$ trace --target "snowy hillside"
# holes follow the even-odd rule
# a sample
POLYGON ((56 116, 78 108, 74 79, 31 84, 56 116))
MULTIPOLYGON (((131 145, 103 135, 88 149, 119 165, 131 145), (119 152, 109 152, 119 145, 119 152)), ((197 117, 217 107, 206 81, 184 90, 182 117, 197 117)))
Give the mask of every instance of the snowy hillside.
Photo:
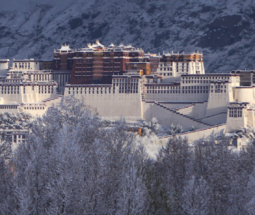
POLYGON ((228 72, 234 69, 254 69, 255 37, 255 1, 251 0, 184 0, 180 1, 172 0, 159 0, 155 1, 149 0, 88 0, 46 0, 42 1, 34 0, 0 0, 0 58, 23 58, 32 57, 42 59, 52 59, 53 48, 59 48, 62 43, 69 43, 73 48, 85 47, 88 42, 94 42, 97 38, 105 45, 112 43, 118 44, 122 42, 126 44, 130 43, 147 51, 154 52, 173 51, 177 52, 198 50, 204 52, 206 72, 228 72))

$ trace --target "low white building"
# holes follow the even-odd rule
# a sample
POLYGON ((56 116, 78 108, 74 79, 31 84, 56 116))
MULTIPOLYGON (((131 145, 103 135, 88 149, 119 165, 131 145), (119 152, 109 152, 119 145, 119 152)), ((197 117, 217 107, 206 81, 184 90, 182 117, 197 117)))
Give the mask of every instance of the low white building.
MULTIPOLYGON (((23 68, 15 70, 12 68, 8 69, 4 77, 0 78, 0 113, 9 112, 13 113, 24 112, 30 113, 33 116, 40 116, 44 114, 47 109, 52 103, 54 101, 60 100, 61 96, 57 91, 58 84, 53 78, 53 71, 44 71, 34 67, 37 64, 34 62, 29 68, 28 64, 23 68), (32 70, 27 71, 28 68, 32 70)), ((1 61, 0 62, 0 69, 1 67, 1 61)))
MULTIPOLYGON (((195 52, 191 53, 175 53, 171 52, 173 53, 163 53, 162 57, 161 55, 160 57, 160 61, 157 68, 156 73, 158 75, 164 77, 163 81, 166 82, 175 81, 179 81, 181 76, 186 74, 187 75, 205 74, 203 60, 203 54, 198 52, 196 54, 195 52)), ((155 56, 151 56, 152 62, 155 61, 156 57, 155 56)))
POLYGON ((14 70, 23 71, 31 71, 40 70, 40 62, 35 60, 35 59, 31 58, 33 59, 19 59, 21 60, 15 59, 13 61, 13 65, 12 69, 14 70))

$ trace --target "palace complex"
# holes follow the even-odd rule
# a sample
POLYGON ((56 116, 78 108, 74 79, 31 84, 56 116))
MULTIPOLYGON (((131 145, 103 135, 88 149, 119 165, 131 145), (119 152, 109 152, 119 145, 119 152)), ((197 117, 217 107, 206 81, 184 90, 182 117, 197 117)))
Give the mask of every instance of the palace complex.
POLYGON ((156 54, 144 53, 143 49, 122 45, 116 46, 112 44, 106 47, 98 41, 94 44, 88 44, 86 48, 72 49, 68 45, 64 45, 59 49, 54 51, 54 55, 52 61, 39 61, 32 59, 19 60, 14 59, 11 65, 8 59, 0 59, 0 112, 26 112, 34 116, 40 116, 54 103, 60 101, 63 96, 73 96, 80 99, 84 98, 86 104, 96 108, 101 117, 107 119, 116 119, 122 116, 129 120, 141 120, 150 121, 155 117, 161 125, 168 127, 172 124, 179 124, 187 131, 192 127, 196 129, 192 134, 198 137, 199 132, 203 131, 203 135, 219 130, 232 131, 255 126, 255 80, 254 71, 233 71, 229 73, 204 73, 203 54, 198 52, 188 53, 170 53, 156 54))

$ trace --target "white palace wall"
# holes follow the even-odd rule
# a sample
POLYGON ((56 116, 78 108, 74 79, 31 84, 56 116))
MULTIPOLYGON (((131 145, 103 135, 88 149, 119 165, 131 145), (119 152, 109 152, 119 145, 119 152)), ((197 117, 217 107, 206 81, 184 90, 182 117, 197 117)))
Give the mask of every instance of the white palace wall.
POLYGON ((15 114, 19 112, 20 112, 20 108, 19 105, 0 105, 0 113, 4 113, 6 112, 11 113, 15 113, 15 114))
POLYGON ((114 92, 112 86, 113 85, 79 85, 81 86, 75 85, 66 85, 64 96, 69 96, 71 95, 79 99, 84 99, 85 104, 97 109, 99 115, 105 117, 105 118, 110 117, 114 117, 118 118, 122 116, 127 118, 140 119, 142 118, 142 114, 141 93, 139 87, 137 93, 119 93, 119 88, 117 85, 114 92), (70 95, 69 93, 70 90, 70 95))
POLYGON ((227 125, 226 130, 228 131, 232 131, 242 129, 246 127, 247 123, 247 117, 239 117, 241 118, 237 117, 238 118, 229 117, 229 115, 228 113, 227 120, 227 125))
POLYGON ((177 112, 188 116, 193 117, 193 112, 194 104, 193 104, 189 105, 189 106, 178 109, 177 112))
POLYGON ((240 87, 236 87, 234 90, 234 93, 235 101, 240 102, 247 102, 251 104, 255 104, 255 86, 244 86, 240 87))
MULTIPOLYGON (((206 139, 210 137, 212 135, 221 135, 223 132, 223 135, 226 131, 226 124, 223 124, 215 126, 208 128, 202 129, 194 131, 183 133, 179 135, 176 137, 187 138, 189 143, 194 143, 192 142, 197 141, 202 139, 206 139)), ((170 138, 174 137, 170 135, 170 136, 159 138, 160 143, 164 146, 166 145, 169 139, 170 138)))
POLYGON ((0 101, 1 104, 16 103, 33 103, 40 102, 46 99, 53 97, 55 97, 57 93, 56 89, 56 85, 55 82, 50 84, 46 83, 42 83, 38 85, 17 84, 10 82, 6 82, 8 83, 4 83, 0 84, 0 96, 2 99, 2 101, 0 101))
POLYGON ((160 124, 166 127, 170 127, 172 125, 170 124, 178 125, 178 124, 182 126, 184 130, 188 130, 193 126, 196 128, 200 129, 209 127, 209 126, 201 122, 201 123, 193 119, 178 113, 179 112, 170 111, 165 108, 159 106, 161 105, 159 103, 158 105, 153 102, 143 102, 143 119, 147 121, 151 121, 154 117, 158 120, 159 124, 160 124))
POLYGON ((245 128, 249 126, 253 127, 254 125, 254 110, 252 109, 247 109, 247 107, 248 103, 241 103, 235 102, 237 103, 233 103, 228 107, 227 118, 227 131, 232 131, 241 129, 245 128))
POLYGON ((215 115, 205 117, 201 119, 200 120, 205 123, 212 125, 216 125, 226 123, 227 119, 227 112, 222 112, 224 113, 220 113, 215 115))
POLYGON ((247 114, 246 112, 247 116, 246 118, 247 122, 246 120, 247 126, 251 127, 255 127, 255 113, 253 109, 251 109, 247 110, 247 114))
POLYGON ((9 59, 0 59, 0 77, 5 77, 8 71, 9 67, 9 59))
POLYGON ((156 88, 157 86, 157 89, 148 89, 147 92, 145 96, 145 100, 152 101, 160 101, 158 102, 166 101, 177 102, 175 103, 182 102, 202 102, 207 101, 208 97, 208 90, 203 89, 202 90, 203 86, 194 86, 198 88, 197 89, 191 90, 184 90, 182 87, 178 86, 163 86, 157 85, 153 87, 156 88), (173 89, 167 89, 169 88, 167 87, 171 88, 173 89))
MULTIPOLYGON (((160 75, 160 76, 164 76, 165 81, 171 81, 175 80, 175 81, 179 80, 178 77, 179 77, 183 74, 205 74, 204 70, 204 66, 203 62, 198 61, 197 60, 195 61, 187 62, 189 61, 168 62, 160 62, 157 69, 156 73, 160 75)), ((165 54, 169 56, 172 54, 165 54)))
POLYGON ((30 114, 33 116, 37 117, 38 116, 42 116, 45 112, 47 110, 47 106, 45 104, 41 103, 28 103, 24 104, 15 104, 17 105, 12 104, 0 105, 0 113, 6 113, 4 112, 13 113, 15 114, 24 112, 30 114))
POLYGON ((194 103, 186 107, 181 108, 176 111, 178 112, 185 115, 189 116, 195 119, 200 119, 206 116, 206 114, 207 102, 197 102, 199 103, 194 103))
MULTIPOLYGON (((122 116, 128 119, 144 119, 149 122, 154 117, 158 119, 159 123, 166 127, 170 127, 172 123, 176 125, 181 125, 185 130, 189 130, 193 126, 198 129, 203 129, 218 124, 225 123, 227 118, 227 110, 230 103, 235 102, 248 102, 252 105, 255 104, 255 87, 240 87, 240 75, 234 74, 204 74, 202 67, 197 70, 195 63, 191 69, 192 64, 160 64, 158 73, 162 73, 160 77, 156 75, 142 76, 136 74, 118 75, 112 77, 112 84, 102 85, 98 84, 80 85, 73 85, 67 84, 70 77, 70 72, 58 71, 39 71, 34 63, 22 62, 17 62, 17 69, 22 71, 9 70, 4 81, 0 83, 0 112, 30 112, 33 116, 42 115, 50 105, 60 101, 62 96, 57 93, 57 89, 64 88, 64 96, 73 96, 79 99, 84 99, 85 103, 93 108, 96 108, 100 116, 107 118, 116 119, 122 116), (29 71, 25 69, 29 67, 29 71), (196 74, 196 71, 201 74, 196 74)), ((230 127, 233 122, 236 127, 254 125, 254 120, 249 119, 251 112, 246 112, 243 117, 243 121, 240 119, 229 119, 230 127)))
POLYGON ((173 102, 158 102, 171 109, 173 109, 178 110, 186 107, 190 107, 190 106, 194 104, 190 102, 185 103, 187 102, 175 102, 177 103, 173 102))
POLYGON ((24 112, 30 114, 32 115, 30 116, 36 117, 41 116, 47 111, 48 107, 43 103, 26 103, 28 104, 24 104, 20 106, 19 111, 20 112, 24 112))
POLYGON ((227 112, 227 107, 229 103, 234 101, 234 93, 233 95, 234 86, 229 82, 217 82, 219 83, 214 82, 210 84, 210 89, 208 102, 206 116, 209 116, 224 112, 227 112))

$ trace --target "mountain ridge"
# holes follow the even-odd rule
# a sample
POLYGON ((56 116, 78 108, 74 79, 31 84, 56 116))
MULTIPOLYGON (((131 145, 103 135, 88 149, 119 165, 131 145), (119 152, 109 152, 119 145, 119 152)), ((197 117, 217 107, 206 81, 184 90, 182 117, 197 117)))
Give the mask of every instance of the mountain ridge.
POLYGON ((185 0, 180 2, 171 0, 147 1, 121 0, 123 1, 111 0, 107 1, 93 0, 86 2, 80 0, 48 1, 41 2, 36 0, 30 1, 24 1, 10 0, 11 5, 17 5, 12 8, 8 3, 2 2, 2 8, 0 12, 0 58, 36 58, 45 60, 52 59, 54 49, 59 48, 64 42, 75 48, 85 47, 87 43, 93 42, 98 38, 103 45, 125 43, 142 48, 147 52, 157 53, 168 52, 184 52, 197 51, 204 52, 205 72, 229 72, 236 69, 254 69, 255 37, 253 33, 255 29, 255 3, 250 0, 245 0, 241 3, 237 0, 215 0, 208 2, 204 0, 197 1, 185 0))

